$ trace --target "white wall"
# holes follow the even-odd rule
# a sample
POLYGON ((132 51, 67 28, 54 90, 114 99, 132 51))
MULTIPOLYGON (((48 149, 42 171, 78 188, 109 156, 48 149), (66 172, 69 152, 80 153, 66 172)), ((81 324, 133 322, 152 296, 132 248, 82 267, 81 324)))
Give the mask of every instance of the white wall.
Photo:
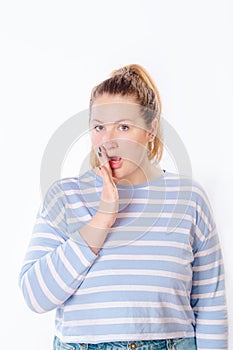
MULTIPOLYGON (((233 53, 232 2, 225 0, 165 0, 74 1, 49 0, 33 1, 25 0, 19 1, 13 0, 1 3, 0 18, 0 44, 1 124, 1 211, 2 215, 0 264, 1 268, 1 348, 17 341, 17 348, 27 350, 52 349, 54 312, 38 315, 31 312, 25 304, 17 284, 18 273, 23 259, 40 202, 40 169, 42 156, 48 142, 55 130, 70 117, 88 107, 91 89, 94 85, 107 78, 111 71, 125 64, 136 63, 143 65, 152 75, 160 91, 163 104, 163 116, 176 129, 184 143, 192 163, 193 175, 207 191, 215 214, 225 261, 228 309, 232 321, 233 299, 233 280, 230 275, 233 262, 232 247, 233 178, 232 155, 232 115, 233 71, 232 67, 233 53)), ((231 323, 230 349, 233 344, 231 323)))

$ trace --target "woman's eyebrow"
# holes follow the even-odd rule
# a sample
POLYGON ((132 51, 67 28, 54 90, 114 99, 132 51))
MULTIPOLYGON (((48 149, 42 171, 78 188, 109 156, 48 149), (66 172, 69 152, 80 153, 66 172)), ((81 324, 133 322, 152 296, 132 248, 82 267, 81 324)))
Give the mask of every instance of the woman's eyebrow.
MULTIPOLYGON (((128 121, 133 122, 133 120, 127 119, 122 119, 118 120, 114 122, 111 122, 115 124, 123 121, 128 121)), ((102 121, 97 119, 93 119, 92 122, 96 121, 101 123, 105 123, 102 121)))

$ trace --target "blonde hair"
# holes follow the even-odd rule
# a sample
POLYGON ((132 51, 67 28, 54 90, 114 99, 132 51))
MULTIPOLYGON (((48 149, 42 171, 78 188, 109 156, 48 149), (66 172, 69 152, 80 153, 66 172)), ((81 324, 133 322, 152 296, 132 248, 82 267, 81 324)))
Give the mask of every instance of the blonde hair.
MULTIPOLYGON (((156 136, 153 141, 148 143, 148 159, 151 160, 155 158, 157 163, 161 160, 163 153, 163 136, 160 121, 162 106, 160 95, 158 90, 153 80, 144 67, 137 64, 131 64, 123 67, 112 72, 109 79, 104 80, 103 82, 93 88, 91 94, 89 110, 91 116, 91 109, 95 99, 104 94, 115 95, 120 95, 128 97, 134 97, 137 102, 141 105, 142 118, 143 118, 148 129, 150 129, 152 121, 157 117, 158 125, 156 136)), ((90 165, 94 168, 100 165, 99 160, 95 153, 95 152, 92 146, 90 157, 90 165)))

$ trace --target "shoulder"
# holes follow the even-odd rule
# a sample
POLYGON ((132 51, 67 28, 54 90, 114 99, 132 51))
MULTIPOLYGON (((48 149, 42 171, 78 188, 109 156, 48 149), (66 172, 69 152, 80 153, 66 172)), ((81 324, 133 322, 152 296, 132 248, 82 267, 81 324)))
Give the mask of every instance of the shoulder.
POLYGON ((66 177, 58 179, 52 182, 50 186, 49 187, 48 191, 56 188, 65 191, 71 189, 81 188, 83 185, 88 184, 92 181, 94 177, 91 174, 89 170, 88 170, 83 173, 76 176, 66 177))
POLYGON ((44 199, 46 200, 50 200, 52 198, 56 197, 56 199, 61 199, 67 195, 68 195, 73 192, 71 191, 76 191, 76 193, 85 189, 86 188, 90 187, 91 181, 93 181, 93 177, 89 170, 84 172, 84 173, 77 176, 66 177, 54 180, 49 186, 45 193, 44 199))
POLYGON ((165 181, 165 185, 168 190, 173 190, 178 192, 185 193, 189 194, 192 199, 199 203, 203 202, 208 203, 208 196, 206 191, 204 187, 201 183, 201 182, 191 175, 187 175, 168 171, 166 174, 165 181))
POLYGON ((196 178, 191 175, 187 175, 180 173, 166 171, 166 175, 165 180, 168 185, 179 185, 185 187, 190 187, 191 190, 194 190, 205 191, 202 185, 196 178))

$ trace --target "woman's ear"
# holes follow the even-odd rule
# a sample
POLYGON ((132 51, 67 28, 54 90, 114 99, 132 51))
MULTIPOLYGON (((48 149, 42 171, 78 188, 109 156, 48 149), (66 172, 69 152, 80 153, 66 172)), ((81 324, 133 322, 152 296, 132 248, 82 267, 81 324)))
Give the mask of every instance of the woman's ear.
POLYGON ((148 134, 148 142, 150 142, 154 141, 155 137, 156 137, 158 126, 158 120, 156 119, 155 118, 152 122, 151 130, 148 134))

